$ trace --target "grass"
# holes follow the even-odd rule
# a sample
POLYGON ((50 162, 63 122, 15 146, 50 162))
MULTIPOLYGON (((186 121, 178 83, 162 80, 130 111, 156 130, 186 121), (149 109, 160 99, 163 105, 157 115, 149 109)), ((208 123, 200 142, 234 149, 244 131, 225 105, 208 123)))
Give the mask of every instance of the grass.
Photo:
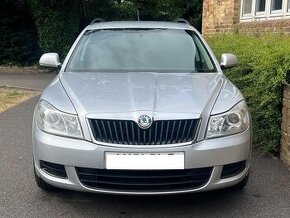
POLYGON ((39 91, 29 90, 17 88, 0 87, 0 113, 29 99, 39 94, 41 93, 39 91))

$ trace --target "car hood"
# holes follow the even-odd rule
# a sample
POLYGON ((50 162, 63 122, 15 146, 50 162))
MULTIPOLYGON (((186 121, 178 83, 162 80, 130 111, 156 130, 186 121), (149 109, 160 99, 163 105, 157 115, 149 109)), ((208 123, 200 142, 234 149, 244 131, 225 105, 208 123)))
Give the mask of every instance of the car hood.
POLYGON ((160 73, 148 72, 104 73, 87 73, 65 72, 60 75, 61 82, 78 113, 85 114, 102 114, 129 113, 139 111, 149 111, 162 114, 170 113, 187 114, 198 117, 205 109, 209 101, 216 100, 211 97, 220 92, 222 81, 222 75, 217 73, 160 73))

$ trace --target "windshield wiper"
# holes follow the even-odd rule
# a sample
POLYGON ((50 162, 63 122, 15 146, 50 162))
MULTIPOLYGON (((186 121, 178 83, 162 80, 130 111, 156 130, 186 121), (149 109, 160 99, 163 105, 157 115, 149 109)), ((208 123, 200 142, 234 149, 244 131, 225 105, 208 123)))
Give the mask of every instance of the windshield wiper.
POLYGON ((197 69, 194 71, 198 72, 202 72, 200 73, 204 72, 211 73, 215 72, 215 70, 201 69, 197 69))

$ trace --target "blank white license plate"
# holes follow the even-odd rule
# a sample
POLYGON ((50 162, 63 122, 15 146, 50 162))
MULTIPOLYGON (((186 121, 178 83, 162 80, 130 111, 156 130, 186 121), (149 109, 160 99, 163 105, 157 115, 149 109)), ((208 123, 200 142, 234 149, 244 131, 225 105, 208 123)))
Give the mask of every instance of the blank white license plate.
POLYGON ((141 170, 159 170, 180 169, 184 169, 184 152, 168 153, 121 153, 105 152, 105 163, 106 169, 141 170))

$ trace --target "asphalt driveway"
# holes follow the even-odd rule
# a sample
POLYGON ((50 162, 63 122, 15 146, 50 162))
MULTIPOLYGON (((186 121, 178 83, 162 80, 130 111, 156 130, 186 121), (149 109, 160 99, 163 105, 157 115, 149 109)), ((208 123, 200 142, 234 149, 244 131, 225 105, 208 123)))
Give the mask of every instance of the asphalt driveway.
POLYGON ((31 73, 33 74, 27 73, 18 73, 20 74, 9 73, 3 74, 5 73, 0 73, 0 86, 17 87, 41 90, 46 87, 51 80, 56 76, 56 73, 31 73))
MULTIPOLYGON (((104 195, 83 193, 61 190, 49 193, 39 190, 35 184, 33 176, 31 136, 31 126, 33 109, 37 101, 37 97, 0 114, 0 217, 119 217, 123 218, 128 217, 237 217, 290 217, 290 172, 288 168, 278 160, 268 157, 263 157, 256 151, 254 151, 251 176, 249 184, 243 192, 231 191, 228 190, 196 194, 175 196, 143 197, 120 196, 104 195)), ((49 82, 47 78, 43 84, 49 82)))

